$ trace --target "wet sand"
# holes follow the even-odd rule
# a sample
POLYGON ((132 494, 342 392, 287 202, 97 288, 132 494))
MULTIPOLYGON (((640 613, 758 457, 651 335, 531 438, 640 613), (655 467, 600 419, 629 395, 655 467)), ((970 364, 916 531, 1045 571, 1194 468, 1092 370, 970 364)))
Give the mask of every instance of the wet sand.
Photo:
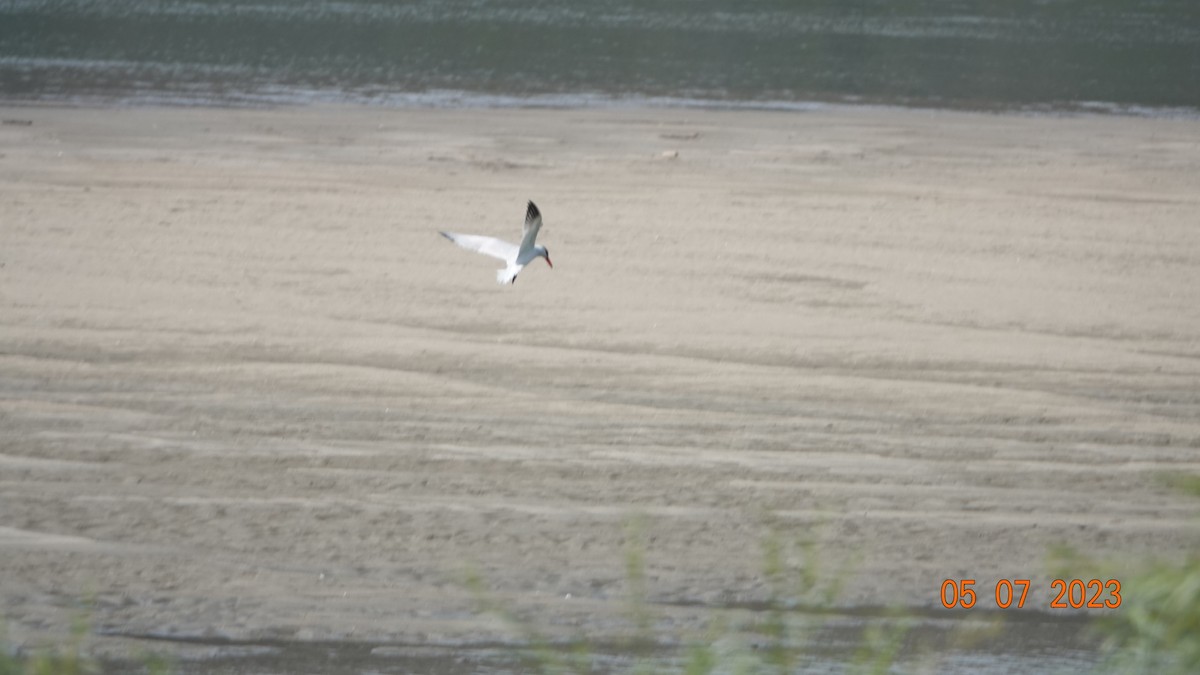
POLYGON ((518 642, 510 627, 477 611, 464 575, 477 572, 493 596, 552 636, 612 640, 628 634, 625 560, 633 539, 645 542, 646 589, 662 644, 699 638, 711 618, 731 607, 749 611, 769 597, 763 541, 816 540, 825 579, 850 569, 838 607, 936 609, 943 579, 975 578, 986 603, 997 578, 1032 579, 1026 610, 1046 610, 1052 597, 1048 551, 1063 544, 1111 561, 1119 576, 1151 556, 1175 557, 1197 540, 1196 505, 1163 486, 1163 476, 1200 470, 1200 121, 1106 117, 1042 118, 859 108, 790 113, 672 110, 102 109, 0 108, 0 599, 10 642, 25 646, 62 633, 86 597, 96 653, 122 655, 144 647, 193 652, 199 644, 350 644, 437 648, 518 642), (541 206, 554 270, 538 260, 509 288, 495 284, 495 261, 450 246, 437 229, 517 238, 527 198, 541 206))

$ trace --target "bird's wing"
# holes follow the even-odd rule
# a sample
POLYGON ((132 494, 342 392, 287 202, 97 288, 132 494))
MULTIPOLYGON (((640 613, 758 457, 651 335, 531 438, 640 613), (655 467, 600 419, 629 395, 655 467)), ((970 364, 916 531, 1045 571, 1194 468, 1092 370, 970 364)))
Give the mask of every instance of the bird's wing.
POLYGON ((536 205, 531 201, 529 201, 523 230, 523 236, 519 251, 520 254, 526 254, 532 250, 535 245, 536 238, 542 225, 542 217, 536 205))
POLYGON ((451 233, 442 231, 440 234, 459 246, 464 248, 509 262, 515 261, 519 250, 517 246, 511 243, 495 238, 477 235, 451 233))

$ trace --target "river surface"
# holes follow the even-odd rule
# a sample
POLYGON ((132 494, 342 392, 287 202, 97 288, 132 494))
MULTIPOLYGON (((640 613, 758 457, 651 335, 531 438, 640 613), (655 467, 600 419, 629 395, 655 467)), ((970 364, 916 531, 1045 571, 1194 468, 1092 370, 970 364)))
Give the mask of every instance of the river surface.
POLYGON ((1154 115, 1195 115, 1200 109, 1200 5, 1192 0, 658 0, 419 0, 410 2, 281 0, 0 0, 0 98, 217 105, 323 102, 450 106, 584 106, 644 104, 787 108, 830 102, 1041 112, 1089 110, 1154 115))

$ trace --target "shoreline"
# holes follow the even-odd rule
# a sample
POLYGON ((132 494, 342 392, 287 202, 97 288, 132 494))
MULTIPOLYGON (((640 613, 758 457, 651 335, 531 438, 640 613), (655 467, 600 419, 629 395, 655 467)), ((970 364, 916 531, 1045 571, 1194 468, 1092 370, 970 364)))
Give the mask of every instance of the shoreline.
POLYGON ((189 97, 141 93, 129 96, 84 95, 37 98, 0 98, 0 107, 133 108, 189 108, 223 110, 256 110, 320 108, 358 108, 390 110, 640 110, 695 110, 717 112, 769 112, 788 113, 833 112, 846 109, 891 110, 933 113, 956 113, 1040 118, 1106 117, 1200 121, 1200 108, 1161 106, 1094 101, 1009 105, 998 103, 972 105, 965 102, 937 107, 917 101, 891 101, 883 99, 744 100, 696 99, 682 97, 588 93, 532 95, 512 95, 450 90, 436 91, 395 93, 384 96, 367 94, 356 96, 343 91, 331 92, 309 91, 281 95, 251 94, 234 98, 189 97))

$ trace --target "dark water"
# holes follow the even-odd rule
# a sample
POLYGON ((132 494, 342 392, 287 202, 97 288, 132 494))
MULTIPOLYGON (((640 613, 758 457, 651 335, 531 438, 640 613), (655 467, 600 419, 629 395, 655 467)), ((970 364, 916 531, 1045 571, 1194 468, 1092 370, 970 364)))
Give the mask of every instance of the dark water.
POLYGON ((285 0, 0 0, 0 99, 84 99, 227 104, 322 100, 435 105, 602 105, 627 102, 785 107, 817 102, 859 102, 961 108, 1043 110, 1095 109, 1156 114, 1196 114, 1200 109, 1200 2, 1193 0, 420 0, 410 2, 285 0))
MULTIPOLYGON (((796 675, 843 675, 867 670, 854 665, 868 643, 863 634, 869 624, 899 639, 887 672, 957 675, 1079 675, 1098 672, 1101 665, 1097 636, 1080 617, 1058 617, 1034 613, 1018 617, 998 614, 975 622, 951 613, 897 619, 906 625, 898 629, 897 620, 865 617, 826 621, 810 635, 796 635, 807 641, 805 648, 794 651, 796 675)), ((384 645, 350 642, 322 642, 254 644, 196 640, 196 646, 208 646, 201 656, 176 660, 171 671, 180 675, 375 675, 391 674, 468 675, 508 675, 516 673, 549 672, 552 668, 511 645, 475 644, 451 646, 411 645, 384 645)), ((583 644, 551 651, 588 666, 577 670, 601 675, 638 672, 683 673, 687 648, 650 646, 631 650, 628 646, 583 644)), ((769 663, 749 639, 730 640, 728 635, 705 643, 713 646, 720 672, 736 671, 735 664, 769 663)), ((104 674, 128 673, 139 664, 105 663, 104 674)))

